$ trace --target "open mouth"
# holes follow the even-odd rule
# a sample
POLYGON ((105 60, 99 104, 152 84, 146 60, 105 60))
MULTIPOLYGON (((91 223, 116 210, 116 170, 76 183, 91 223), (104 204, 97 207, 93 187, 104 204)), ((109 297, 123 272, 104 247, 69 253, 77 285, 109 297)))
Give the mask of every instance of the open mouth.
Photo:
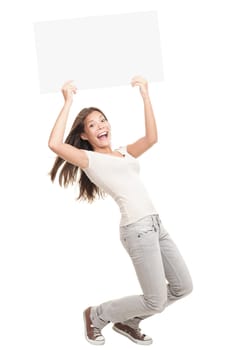
POLYGON ((108 136, 108 132, 104 131, 106 132, 103 132, 97 135, 97 138, 101 140, 105 140, 108 136))

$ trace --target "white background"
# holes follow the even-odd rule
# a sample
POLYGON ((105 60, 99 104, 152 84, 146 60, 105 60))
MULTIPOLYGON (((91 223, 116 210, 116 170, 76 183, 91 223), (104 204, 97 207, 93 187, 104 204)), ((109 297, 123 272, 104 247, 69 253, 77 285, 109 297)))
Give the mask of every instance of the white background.
MULTIPOLYGON (((1 72, 1 190, 0 294, 1 349, 86 349, 92 347, 84 340, 82 314, 84 308, 110 299, 141 292, 130 261, 119 241, 118 232, 119 210, 110 198, 91 205, 75 202, 76 188, 65 189, 51 183, 47 174, 53 164, 54 156, 47 146, 48 136, 63 102, 61 94, 40 95, 33 27, 35 21, 150 10, 158 11, 165 82, 150 84, 150 91, 158 125, 159 141, 148 153, 141 157, 142 170, 141 174, 164 224, 178 245, 190 269, 194 284, 193 294, 143 323, 143 330, 154 337, 153 349, 208 349, 213 348, 232 349, 232 250, 231 237, 233 232, 232 217, 232 120, 233 114, 232 101, 233 61, 232 38, 233 27, 230 1, 111 1, 8 1, 1 10, 1 72)), ((70 123, 82 107, 93 105, 101 107, 112 123, 114 146, 123 145, 140 136, 143 125, 142 103, 138 91, 129 87, 79 91, 71 110, 70 123)), ((106 349, 135 348, 134 344, 112 331, 109 325, 104 330, 106 349)))

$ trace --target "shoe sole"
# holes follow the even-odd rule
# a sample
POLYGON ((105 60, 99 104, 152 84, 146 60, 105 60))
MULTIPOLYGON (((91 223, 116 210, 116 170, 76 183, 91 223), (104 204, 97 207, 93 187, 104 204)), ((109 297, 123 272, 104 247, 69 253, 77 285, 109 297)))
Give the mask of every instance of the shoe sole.
POLYGON ((134 338, 129 334, 121 330, 114 326, 111 328, 118 333, 125 336, 135 343, 141 345, 151 345, 153 342, 152 338, 151 340, 149 340, 141 341, 134 338))
POLYGON ((84 328, 84 332, 86 340, 93 345, 103 345, 105 344, 105 340, 104 339, 100 341, 95 341, 90 339, 89 337, 88 339, 87 332, 86 318, 85 311, 83 312, 84 328))

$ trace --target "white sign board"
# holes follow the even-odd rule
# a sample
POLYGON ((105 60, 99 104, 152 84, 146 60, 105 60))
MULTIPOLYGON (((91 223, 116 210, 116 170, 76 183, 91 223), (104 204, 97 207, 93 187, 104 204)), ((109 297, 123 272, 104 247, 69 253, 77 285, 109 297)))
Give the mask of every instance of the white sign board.
POLYGON ((64 20, 59 20, 34 23, 36 47, 39 75, 41 93, 46 93, 59 91, 64 82, 68 80, 75 80, 76 84, 79 89, 87 89, 126 85, 130 83, 131 78, 135 75, 141 75, 145 77, 150 81, 159 81, 163 80, 163 75, 161 51, 157 13, 153 11, 148 12, 132 13, 116 15, 96 16, 64 20))

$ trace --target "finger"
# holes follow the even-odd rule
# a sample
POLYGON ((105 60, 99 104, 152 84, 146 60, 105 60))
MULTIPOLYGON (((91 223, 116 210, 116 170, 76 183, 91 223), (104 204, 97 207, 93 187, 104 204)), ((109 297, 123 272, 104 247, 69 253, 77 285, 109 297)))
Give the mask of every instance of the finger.
POLYGON ((142 86, 142 84, 138 82, 134 82, 132 85, 133 87, 137 86, 141 87, 139 86, 142 86))
POLYGON ((134 86, 139 85, 137 86, 141 85, 145 84, 145 83, 139 80, 135 80, 131 82, 131 85, 134 86))
POLYGON ((62 89, 64 89, 68 88, 72 86, 74 86, 74 80, 70 80, 66 82, 65 83, 62 87, 62 89))
POLYGON ((134 77, 131 81, 131 83, 133 83, 140 82, 140 80, 135 78, 134 77))
POLYGON ((142 81, 142 82, 146 80, 145 78, 139 75, 137 75, 133 77, 132 80, 132 81, 136 80, 134 81, 142 81))
POLYGON ((136 75, 132 77, 132 80, 137 79, 135 80, 140 79, 143 77, 139 75, 136 75))
POLYGON ((74 81, 75 80, 68 80, 67 83, 66 81, 64 85, 72 84, 74 81))

